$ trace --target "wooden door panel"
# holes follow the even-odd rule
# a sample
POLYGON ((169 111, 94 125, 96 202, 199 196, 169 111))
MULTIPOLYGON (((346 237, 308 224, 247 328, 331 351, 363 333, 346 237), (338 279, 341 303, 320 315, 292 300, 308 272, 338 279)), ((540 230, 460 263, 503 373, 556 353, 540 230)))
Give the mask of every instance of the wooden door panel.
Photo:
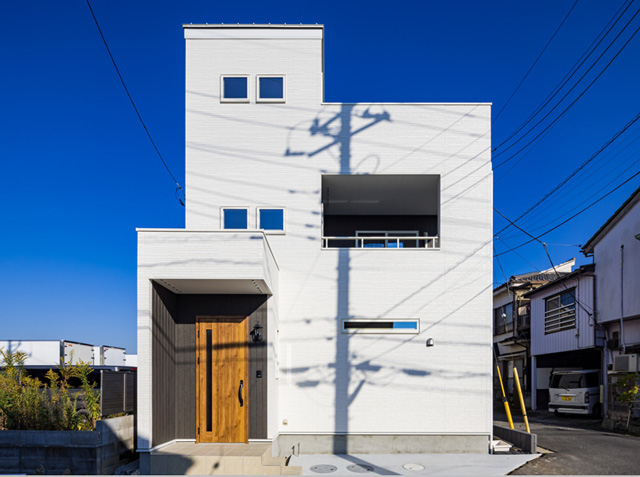
POLYGON ((247 346, 248 332, 248 317, 199 317, 196 328, 196 368, 196 426, 196 442, 248 442, 248 350, 247 346), (240 385, 242 381, 242 403, 239 397, 240 385))

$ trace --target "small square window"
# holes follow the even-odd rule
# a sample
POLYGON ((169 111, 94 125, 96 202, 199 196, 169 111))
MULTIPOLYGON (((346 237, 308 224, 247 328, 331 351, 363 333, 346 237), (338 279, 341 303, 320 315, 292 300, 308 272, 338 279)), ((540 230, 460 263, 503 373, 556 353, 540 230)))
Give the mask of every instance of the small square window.
POLYGON ((222 208, 222 229, 248 229, 248 208, 222 208))
POLYGON ((272 75, 266 76, 257 76, 257 100, 260 102, 285 102, 285 77, 281 75, 272 75))
POLYGON ((247 75, 230 75, 221 77, 221 101, 226 102, 249 102, 248 90, 249 91, 248 85, 249 79, 247 75))
POLYGON ((284 233, 285 229, 284 216, 284 208, 257 208, 257 221, 258 229, 273 232, 279 232, 284 233))

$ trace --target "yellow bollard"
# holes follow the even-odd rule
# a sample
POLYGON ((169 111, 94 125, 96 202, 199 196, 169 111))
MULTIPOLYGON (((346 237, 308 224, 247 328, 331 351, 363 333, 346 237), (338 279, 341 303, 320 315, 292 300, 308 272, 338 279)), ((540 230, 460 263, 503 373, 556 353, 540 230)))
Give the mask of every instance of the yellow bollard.
POLYGON ((519 377, 518 374, 517 369, 514 365, 514 375, 515 381, 517 388, 518 393, 521 407, 526 428, 526 432, 530 433, 530 429, 527 416, 526 409, 521 388, 519 381, 519 377))
POLYGON ((496 365, 500 384, 502 392, 504 407, 505 405, 505 409, 509 423, 511 429, 514 429, 514 426, 510 410, 508 401, 506 397, 505 391, 502 379, 499 365, 496 365))

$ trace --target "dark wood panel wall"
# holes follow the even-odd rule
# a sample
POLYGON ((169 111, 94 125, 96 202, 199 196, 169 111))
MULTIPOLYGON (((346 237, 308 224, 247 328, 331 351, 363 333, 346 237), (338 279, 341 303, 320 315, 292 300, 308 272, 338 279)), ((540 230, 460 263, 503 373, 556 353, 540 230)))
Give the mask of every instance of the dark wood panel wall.
POLYGON ((195 439, 196 416, 195 407, 195 325, 197 316, 226 315, 238 315, 249 316, 249 331, 258 323, 262 326, 263 342, 255 343, 247 336, 249 351, 249 439, 267 438, 267 340, 268 332, 266 295, 176 295, 154 282, 153 383, 153 446, 174 439, 195 439), (171 401, 162 391, 158 392, 156 384, 167 386, 166 392, 173 391, 171 401), (170 302, 171 307, 158 307, 156 312, 155 301, 170 302), (160 349, 167 349, 171 358, 160 353, 160 349), (173 300, 160 300, 168 294, 173 300), (169 318, 172 324, 166 323, 169 318))
POLYGON ((152 298, 152 412, 152 447, 175 438, 176 426, 174 410, 176 406, 175 395, 175 378, 176 374, 175 357, 175 337, 176 327, 175 320, 178 315, 177 296, 160 285, 153 283, 152 298))

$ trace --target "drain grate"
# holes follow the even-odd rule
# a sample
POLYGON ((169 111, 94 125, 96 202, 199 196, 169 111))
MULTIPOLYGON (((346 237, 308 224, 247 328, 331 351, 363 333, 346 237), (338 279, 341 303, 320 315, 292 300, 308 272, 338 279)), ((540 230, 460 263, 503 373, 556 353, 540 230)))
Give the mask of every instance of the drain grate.
POLYGON ((371 472, 375 469, 372 466, 363 464, 353 464, 355 465, 351 465, 347 466, 347 469, 352 472, 359 473, 364 473, 371 472))
POLYGON ((324 464, 320 464, 322 465, 316 465, 311 467, 310 470, 316 473, 325 474, 331 473, 336 471, 337 467, 330 465, 324 464))
POLYGON ((420 471, 425 469, 425 467, 423 465, 415 463, 404 464, 403 467, 404 469, 414 471, 420 471))

